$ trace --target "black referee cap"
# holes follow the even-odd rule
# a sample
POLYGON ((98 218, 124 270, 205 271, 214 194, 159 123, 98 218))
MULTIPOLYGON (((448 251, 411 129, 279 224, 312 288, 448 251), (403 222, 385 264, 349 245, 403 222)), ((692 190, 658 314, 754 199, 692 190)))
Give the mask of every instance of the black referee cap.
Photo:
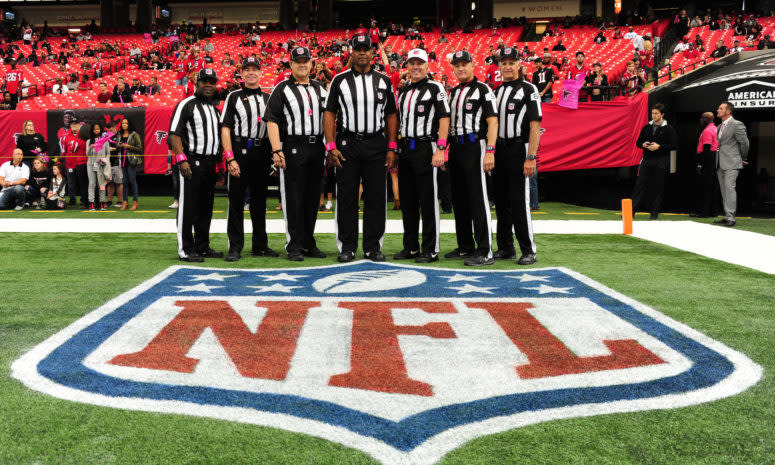
POLYGON ((215 70, 210 68, 204 68, 199 71, 198 76, 198 80, 210 80, 214 82, 217 82, 218 78, 215 70))
POLYGON ((372 45, 371 40, 368 35, 357 35, 352 38, 352 45, 353 49, 360 49, 358 48, 366 49, 370 49, 372 45))
POLYGON ((472 62, 472 58, 469 52, 465 50, 461 50, 456 52, 455 52, 451 60, 451 64, 455 65, 454 64, 461 61, 472 62))
POLYGON ((249 57, 245 59, 244 59, 242 64, 242 68, 244 69, 249 66, 253 66, 260 70, 261 68, 260 61, 253 57, 249 57))
POLYGON ((514 61, 519 61, 519 54, 518 49, 511 47, 505 47, 499 55, 498 60, 511 59, 516 60, 514 61))
POLYGON ((309 49, 305 47, 295 47, 291 52, 291 58, 290 56, 291 61, 295 61, 299 59, 311 59, 311 53, 309 49))

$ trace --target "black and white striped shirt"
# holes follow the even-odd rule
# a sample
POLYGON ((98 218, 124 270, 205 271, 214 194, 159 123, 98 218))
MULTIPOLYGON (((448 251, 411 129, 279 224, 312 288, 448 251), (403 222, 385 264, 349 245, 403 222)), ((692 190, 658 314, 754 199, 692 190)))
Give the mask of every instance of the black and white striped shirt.
POLYGON ((499 123, 498 132, 498 138, 511 139, 529 134, 529 121, 541 121, 542 117, 541 100, 537 87, 528 81, 521 79, 505 82, 495 90, 499 123))
POLYGON ((322 121, 325 108, 324 104, 328 93, 323 84, 316 80, 310 80, 309 84, 299 84, 292 75, 291 77, 277 85, 269 98, 264 119, 278 124, 281 135, 300 136, 319 136, 323 134, 323 128, 322 121))
POLYGON ((194 95, 186 98, 179 102, 174 110, 168 134, 174 134, 181 137, 183 147, 187 154, 195 154, 203 156, 214 156, 220 153, 219 113, 215 105, 204 99, 199 98, 194 95))
POLYGON ((474 77, 472 81, 465 84, 460 84, 452 89, 450 96, 451 117, 450 126, 450 135, 457 136, 473 133, 482 138, 486 136, 487 129, 486 118, 496 115, 495 97, 489 87, 474 77))
POLYGON ((266 137, 266 124, 264 120, 264 116, 269 94, 262 92, 260 88, 254 89, 242 88, 231 92, 226 97, 221 118, 221 124, 226 127, 230 128, 233 136, 256 139, 262 139, 266 137))
MULTIPOLYGON (((450 110, 446 93, 442 84, 425 78, 416 83, 403 87, 399 93, 398 104, 400 123, 400 133, 402 137, 415 138, 436 137, 438 133, 439 119, 450 115, 450 110)), ((446 133, 441 137, 446 139, 446 133)))
POLYGON ((337 74, 331 82, 325 110, 337 114, 337 127, 340 132, 344 131, 365 134, 370 134, 382 131, 385 126, 385 116, 397 113, 395 99, 391 83, 387 76, 372 69, 364 74, 351 69, 337 74))

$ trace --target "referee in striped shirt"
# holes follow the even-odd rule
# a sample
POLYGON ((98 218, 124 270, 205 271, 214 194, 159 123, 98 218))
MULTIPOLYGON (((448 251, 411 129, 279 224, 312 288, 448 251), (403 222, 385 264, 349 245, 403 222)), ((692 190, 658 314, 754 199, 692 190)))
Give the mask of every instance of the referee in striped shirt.
POLYGON ((194 95, 184 99, 175 106, 168 133, 170 142, 180 173, 180 191, 177 224, 178 255, 181 261, 194 262, 203 262, 205 258, 222 258, 224 253, 210 249, 209 232, 213 209, 214 189, 216 182, 216 166, 219 160, 220 142, 218 123, 219 115, 215 102, 217 75, 213 69, 203 69, 199 71, 194 95))
POLYGON ((318 248, 314 237, 325 158, 325 148, 323 142, 323 121, 324 104, 327 92, 324 86, 318 81, 310 79, 311 63, 311 53, 306 47, 296 47, 291 52, 291 76, 277 85, 269 98, 265 118, 275 166, 280 169, 280 190, 287 233, 286 253, 290 261, 303 261, 305 256, 324 259, 327 255, 318 248))
POLYGON ((386 219, 386 168, 394 168, 396 155, 397 112, 394 94, 389 78, 373 69, 371 65, 373 57, 371 41, 367 35, 358 35, 352 39, 352 68, 336 75, 330 84, 324 117, 324 131, 329 163, 336 167, 337 199, 335 214, 337 229, 338 262, 348 262, 354 259, 358 240, 358 202, 359 184, 363 184, 364 213, 363 220, 363 249, 365 258, 374 261, 385 261, 381 249, 384 238, 386 219))
POLYGON ((474 75, 471 55, 465 49, 455 53, 451 60, 455 75, 460 84, 452 89, 450 96, 451 115, 449 164, 455 221, 458 247, 445 255, 445 258, 466 258, 465 265, 470 266, 490 265, 494 263, 491 247, 492 238, 490 209, 487 194, 485 174, 491 172, 494 166, 494 148, 498 131, 498 123, 495 106, 495 96, 487 85, 479 81, 474 75))
POLYGON ((519 63, 518 49, 508 47, 503 50, 499 60, 499 66, 504 83, 495 91, 499 123, 493 177, 497 223, 497 238, 498 250, 493 257, 497 259, 516 259, 512 233, 512 227, 522 253, 517 263, 521 265, 529 265, 536 262, 536 248, 533 238, 532 224, 529 201, 529 179, 536 174, 536 157, 540 136, 540 124, 542 119, 541 96, 536 86, 524 79, 524 69, 519 63))
POLYGON ((438 260, 439 244, 439 207, 437 199, 437 169, 443 165, 449 127, 449 106, 444 88, 441 84, 428 79, 428 55, 423 49, 412 49, 407 56, 407 66, 410 83, 401 89, 398 99, 400 141, 399 164, 399 190, 402 199, 403 237, 403 250, 393 257, 397 260, 414 258, 417 263, 429 263, 438 260), (422 247, 419 246, 418 237, 420 210, 422 214, 422 247))
POLYGON ((276 257, 280 254, 269 248, 266 231, 266 192, 270 167, 269 146, 266 136, 266 124, 263 119, 268 99, 268 95, 262 91, 259 84, 260 74, 260 62, 251 56, 243 61, 242 75, 245 86, 228 94, 226 98, 221 119, 221 134, 223 142, 223 157, 228 169, 228 192, 227 233, 229 246, 226 261, 239 261, 244 244, 244 195, 246 186, 250 189, 249 207, 252 226, 252 256, 276 257))

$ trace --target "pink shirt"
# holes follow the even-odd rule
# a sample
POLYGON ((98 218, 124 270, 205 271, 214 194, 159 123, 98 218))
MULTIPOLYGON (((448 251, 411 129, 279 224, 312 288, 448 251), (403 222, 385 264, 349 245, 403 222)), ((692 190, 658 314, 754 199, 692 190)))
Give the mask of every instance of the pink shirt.
POLYGON ((711 150, 715 152, 718 150, 717 127, 713 124, 708 124, 703 131, 699 139, 697 150, 698 154, 702 152, 704 144, 711 144, 711 150))

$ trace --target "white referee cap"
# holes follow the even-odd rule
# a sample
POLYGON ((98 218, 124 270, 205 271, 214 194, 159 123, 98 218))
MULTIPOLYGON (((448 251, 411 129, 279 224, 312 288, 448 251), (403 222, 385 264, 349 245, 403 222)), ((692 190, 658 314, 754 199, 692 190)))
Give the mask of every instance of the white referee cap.
POLYGON ((425 50, 418 48, 416 48, 409 51, 407 57, 407 61, 413 58, 416 58, 421 60, 424 62, 428 62, 428 56, 425 50))

